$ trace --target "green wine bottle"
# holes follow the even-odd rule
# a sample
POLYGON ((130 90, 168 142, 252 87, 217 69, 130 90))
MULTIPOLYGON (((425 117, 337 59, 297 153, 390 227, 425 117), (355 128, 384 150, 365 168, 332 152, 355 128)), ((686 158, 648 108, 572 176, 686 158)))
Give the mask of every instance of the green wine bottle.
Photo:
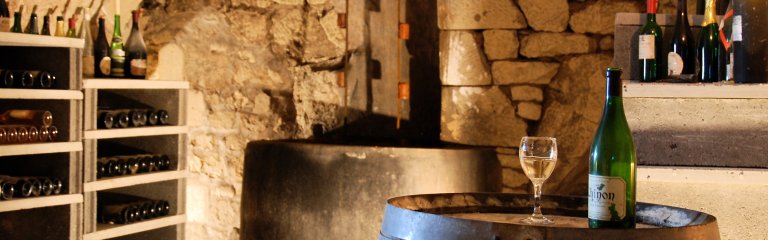
POLYGON ((590 152, 588 192, 588 220, 590 228, 634 228, 636 223, 635 216, 636 183, 636 154, 632 136, 623 110, 621 72, 621 68, 607 68, 607 96, 602 118, 592 144, 590 152))
POLYGON ((638 48, 639 69, 640 74, 639 79, 643 82, 653 82, 659 79, 662 75, 659 70, 664 69, 661 67, 663 58, 662 43, 662 32, 660 27, 656 21, 656 16, 658 0, 647 0, 647 17, 645 25, 643 26, 639 35, 638 48))
POLYGON ((700 67, 699 82, 716 82, 720 80, 719 66, 720 62, 719 60, 721 52, 721 44, 719 40, 719 27, 716 21, 716 15, 715 0, 707 0, 703 23, 699 38, 697 53, 700 67))
POLYGON ((22 33, 21 20, 22 15, 20 11, 14 13, 14 23, 11 28, 10 31, 16 33, 22 33))
POLYGON ((122 40, 121 32, 120 27, 120 15, 115 13, 115 19, 113 35, 112 40, 110 47, 111 67, 111 77, 125 77, 124 71, 125 57, 124 44, 122 40))

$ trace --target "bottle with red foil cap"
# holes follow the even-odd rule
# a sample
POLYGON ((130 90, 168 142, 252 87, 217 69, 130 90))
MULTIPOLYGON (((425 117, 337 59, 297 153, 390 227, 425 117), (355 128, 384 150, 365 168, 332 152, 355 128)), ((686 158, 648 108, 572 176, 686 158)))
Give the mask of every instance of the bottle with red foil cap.
POLYGON ((661 66, 663 66, 663 60, 664 58, 662 48, 662 32, 660 27, 656 21, 656 15, 658 3, 658 0, 647 0, 647 12, 646 23, 640 30, 638 44, 639 80, 642 82, 654 82, 661 78, 663 75, 662 69, 667 70, 661 66))

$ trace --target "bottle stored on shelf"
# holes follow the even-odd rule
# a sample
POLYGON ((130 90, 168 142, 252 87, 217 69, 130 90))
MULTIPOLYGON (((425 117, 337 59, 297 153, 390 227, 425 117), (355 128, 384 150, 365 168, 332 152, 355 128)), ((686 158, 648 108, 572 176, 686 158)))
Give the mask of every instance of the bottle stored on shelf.
POLYGON ((97 128, 102 129, 108 129, 112 128, 114 124, 115 118, 111 111, 99 111, 98 114, 98 121, 97 128))
POLYGON ((51 112, 46 110, 37 110, 16 109, 6 110, 0 115, 0 124, 24 124, 40 126, 51 126, 53 123, 53 116, 51 112))
POLYGON ((132 155, 120 155, 108 157, 101 157, 97 159, 97 178, 130 175, 159 171, 171 170, 171 160, 167 155, 155 154, 134 154, 132 155))
POLYGON ((36 13, 37 7, 37 5, 34 5, 33 8, 30 18, 25 29, 25 33, 31 34, 35 34, 35 35, 39 34, 38 24, 38 18, 36 13))
POLYGON ((94 49, 92 36, 91 31, 89 26, 91 21, 90 8, 85 8, 84 13, 84 19, 80 27, 78 34, 78 38, 84 39, 84 47, 82 53, 82 62, 83 78, 92 78, 95 76, 94 59, 94 54, 93 49, 94 49))
POLYGON ((111 68, 111 77, 125 77, 124 64, 125 66, 125 56, 124 45, 121 34, 120 25, 119 4, 116 4, 118 11, 115 12, 115 21, 113 34, 112 38, 112 42, 110 46, 111 68))
POLYGON ((107 192, 97 192, 97 199, 98 204, 97 211, 98 220, 100 223, 113 224, 127 224, 163 216, 167 216, 170 212, 170 205, 168 201, 162 200, 155 200, 131 195, 107 192))
POLYGON ((1 0, 0 3, 0 32, 7 32, 9 31, 11 26, 10 21, 11 23, 10 16, 10 11, 7 4, 5 0, 1 0))
POLYGON ((105 27, 105 18, 98 18, 98 27, 99 29, 97 37, 93 45, 94 65, 95 77, 99 78, 103 78, 107 77, 111 75, 111 61, 110 50, 109 45, 107 41, 105 27))
POLYGON ((0 69, 0 87, 3 88, 13 88, 15 83, 15 76, 11 70, 4 69, 0 69))
POLYGON ((8 200, 13 198, 15 190, 14 185, 8 182, 1 180, 0 181, 0 200, 8 200))
POLYGON ((647 0, 647 13, 646 22, 640 31, 638 43, 638 57, 640 74, 639 79, 643 82, 654 82, 661 78, 662 74, 660 74, 663 65, 662 62, 662 37, 662 32, 660 27, 656 22, 656 15, 658 3, 658 0, 647 0))
POLYGON ((21 20, 22 16, 21 11, 22 8, 23 10, 23 6, 21 6, 20 9, 20 11, 16 12, 14 12, 14 22, 10 30, 11 32, 18 33, 22 33, 21 20))
POLYGON ((51 36, 50 27, 50 17, 49 15, 45 15, 43 18, 43 23, 42 28, 40 34, 43 35, 47 36, 51 36))
POLYGON ((696 72, 696 47, 692 35, 688 18, 687 0, 678 0, 677 14, 674 29, 671 46, 667 55, 667 75, 673 78, 692 79, 696 72))
POLYGON ((139 30, 139 19, 141 15, 141 10, 134 10, 132 13, 132 27, 131 34, 126 43, 125 48, 126 55, 125 66, 125 71, 126 77, 140 79, 144 79, 146 76, 146 69, 147 53, 146 46, 140 31, 139 30))
POLYGON ((144 109, 116 109, 102 108, 97 112, 98 118, 98 128, 103 129, 137 127, 163 125, 170 125, 170 117, 168 112, 164 110, 144 109))
POLYGON ((719 28, 716 19, 715 10, 716 12, 715 0, 706 0, 706 5, 703 24, 700 34, 697 54, 699 61, 700 69, 700 73, 698 77, 699 82, 716 82, 720 80, 720 61, 722 44, 719 39, 719 28))
POLYGON ((14 186, 15 191, 14 193, 14 197, 24 197, 22 198, 38 196, 40 195, 41 182, 37 179, 33 178, 24 178, 16 177, 5 175, 0 175, 0 181, 6 182, 14 186))
POLYGON ((54 35, 54 36, 61 37, 65 37, 66 35, 65 28, 64 17, 62 16, 57 16, 56 21, 56 29, 54 35))

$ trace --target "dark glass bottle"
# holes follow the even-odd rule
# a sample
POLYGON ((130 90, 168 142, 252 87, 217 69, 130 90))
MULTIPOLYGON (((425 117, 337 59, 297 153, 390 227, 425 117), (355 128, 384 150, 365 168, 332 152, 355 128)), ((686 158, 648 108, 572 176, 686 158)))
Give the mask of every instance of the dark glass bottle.
POLYGON ((120 15, 115 13, 115 21, 114 28, 111 45, 110 44, 111 70, 111 77, 125 77, 124 67, 125 63, 125 57, 124 44, 122 38, 120 27, 120 15))
POLYGON ((105 26, 105 18, 98 18, 98 25, 99 31, 95 42, 93 46, 94 61, 95 67, 94 65, 95 76, 98 78, 104 78, 110 76, 111 72, 111 63, 110 50, 106 35, 105 26))
POLYGON ((699 42, 697 52, 697 56, 699 60, 700 68, 700 73, 698 79, 701 82, 716 82, 720 80, 720 65, 721 43, 719 39, 719 28, 716 21, 715 10, 715 0, 706 0, 706 10, 704 16, 704 20, 701 32, 700 31, 699 42))
POLYGON ((147 52, 145 44, 139 28, 140 11, 135 9, 132 13, 132 30, 125 46, 126 57, 125 64, 125 70, 126 76, 130 78, 143 79, 146 77, 146 70, 147 52))
POLYGON ((631 132, 627 123, 623 108, 621 76, 621 68, 608 68, 607 72, 606 101, 602 118, 592 144, 590 151, 588 193, 588 224, 590 228, 634 228, 636 223, 635 217, 636 191, 636 167, 637 161, 635 149, 631 132))
POLYGON ((114 121, 114 116, 111 112, 107 111, 99 111, 98 126, 96 126, 100 129, 109 129, 113 127, 114 121))
POLYGON ((15 86, 15 75, 11 70, 3 69, 4 70, 0 70, 0 87, 5 88, 11 88, 15 86))
POLYGON ((168 111, 162 109, 157 111, 158 121, 159 125, 170 125, 170 117, 168 111))
POLYGON ((14 75, 15 85, 16 88, 30 88, 34 87, 34 77, 31 72, 27 71, 23 71, 19 70, 20 71, 14 71, 14 75))
POLYGON ((40 34, 43 35, 47 36, 51 36, 50 27, 49 28, 50 22, 50 16, 46 15, 45 15, 43 19, 43 24, 42 29, 40 34))
POLYGON ((0 123, 5 124, 26 124, 40 126, 50 126, 53 121, 53 117, 51 112, 43 110, 33 110, 11 109, 12 110, 7 110, 0 115, 0 123))
POLYGON ((14 12, 14 23, 10 30, 12 32, 18 33, 22 33, 21 20, 21 16, 22 18, 21 12, 14 12))
POLYGON ((662 32, 660 27, 656 22, 656 13, 658 0, 647 0, 647 17, 645 25, 641 29, 639 36, 638 47, 638 54, 640 75, 639 78, 641 82, 653 82, 658 80, 662 75, 660 72, 662 64, 662 32))
POLYGON ((56 76, 48 72, 42 71, 30 71, 30 72, 33 76, 34 81, 33 86, 37 88, 45 89, 49 89, 52 88, 55 83, 56 79, 56 76))
POLYGON ((13 184, 11 184, 2 180, 0 180, 0 200, 8 200, 13 198, 15 190, 13 184))
POLYGON ((37 6, 36 4, 33 8, 29 21, 26 28, 25 29, 25 33, 32 34, 39 34, 38 23, 38 17, 36 13, 37 6))
POLYGON ((676 22, 674 29, 671 46, 669 50, 667 65, 667 76, 694 75, 696 72, 696 49, 690 28, 687 10, 687 0, 678 0, 678 9, 676 22))
POLYGON ((10 11, 7 4, 4 0, 0 0, 0 32, 5 32, 9 31, 11 26, 10 11))
POLYGON ((14 188, 14 197, 29 197, 34 196, 35 186, 34 188, 33 182, 29 181, 26 179, 4 175, 0 175, 0 181, 2 181, 12 185, 14 188))

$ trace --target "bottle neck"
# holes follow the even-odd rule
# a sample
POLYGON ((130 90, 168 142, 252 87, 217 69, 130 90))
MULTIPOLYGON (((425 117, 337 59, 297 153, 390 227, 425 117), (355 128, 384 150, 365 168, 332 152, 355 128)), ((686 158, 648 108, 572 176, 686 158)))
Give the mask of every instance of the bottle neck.
POLYGON ((716 11, 715 0, 706 0, 706 5, 704 16, 703 26, 705 26, 716 23, 716 11))
POLYGON ((138 31, 139 27, 139 19, 140 17, 138 12, 133 12, 132 15, 132 31, 138 31))
POLYGON ((678 5, 677 7, 678 15, 684 16, 687 15, 687 0, 678 0, 678 5))
POLYGON ((98 22, 99 32, 99 36, 105 36, 105 25, 104 27, 105 20, 102 18, 100 18, 98 22))
POLYGON ((114 28, 113 36, 121 36, 120 23, 120 15, 115 15, 115 19, 114 28))
POLYGON ((606 91, 606 99, 614 99, 616 98, 621 99, 622 97, 622 82, 620 78, 610 77, 609 76, 607 80, 606 91))

